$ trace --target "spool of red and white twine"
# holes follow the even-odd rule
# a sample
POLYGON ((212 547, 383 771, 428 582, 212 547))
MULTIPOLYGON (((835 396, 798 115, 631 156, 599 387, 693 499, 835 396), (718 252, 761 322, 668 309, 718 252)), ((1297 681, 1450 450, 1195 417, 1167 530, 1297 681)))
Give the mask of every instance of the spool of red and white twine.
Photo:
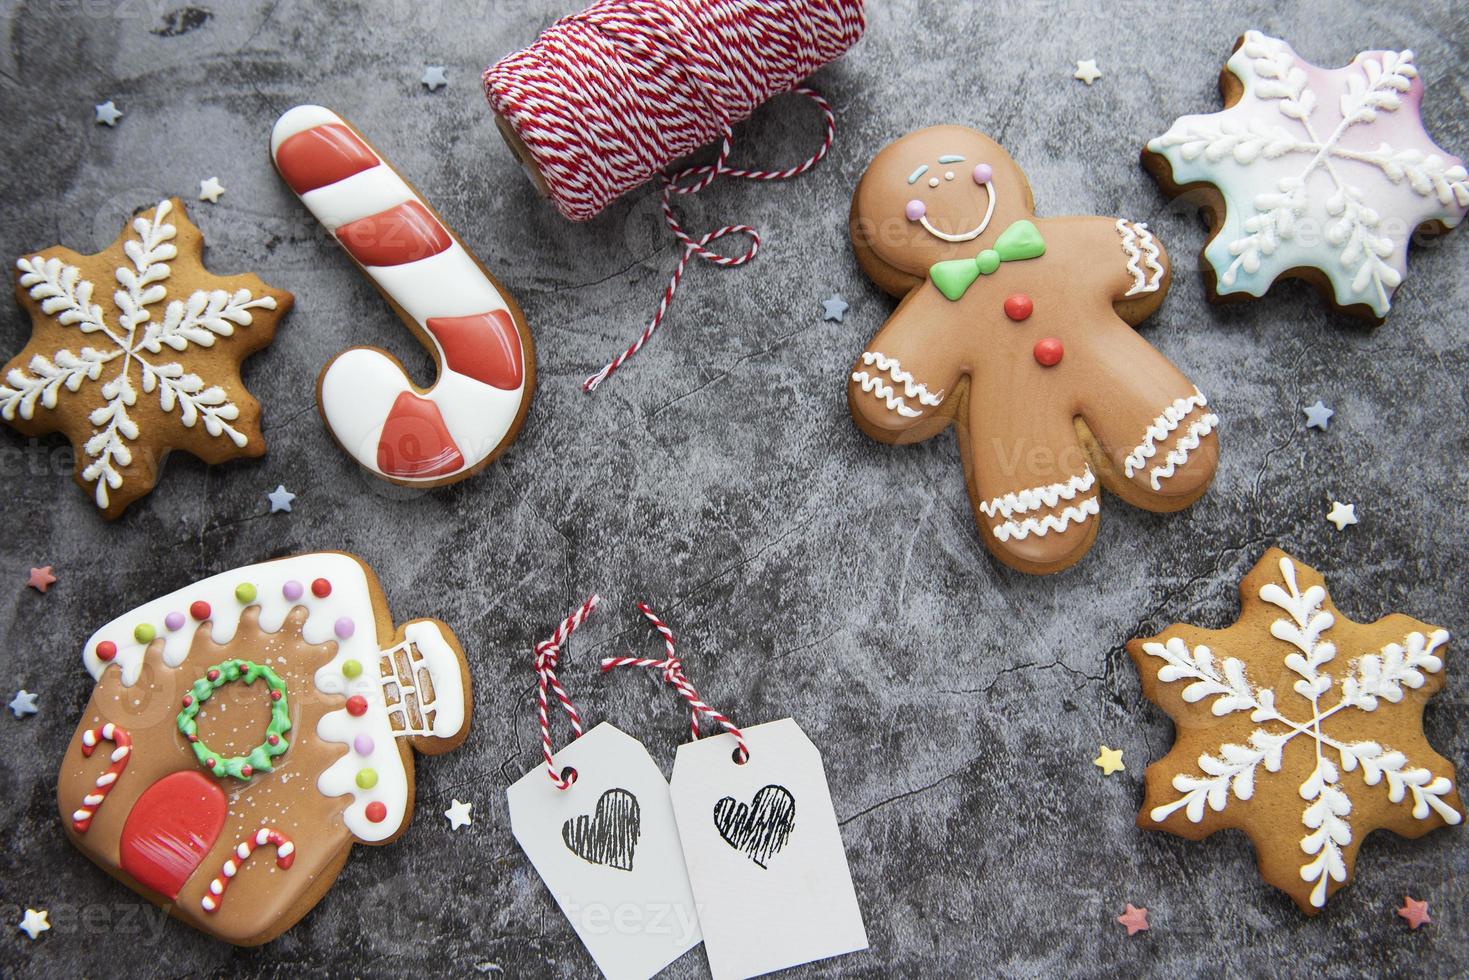
POLYGON ((617 198, 699 147, 718 139, 721 147, 715 163, 663 175, 663 220, 685 248, 653 317, 635 342, 582 384, 589 392, 639 350, 660 325, 691 256, 725 267, 744 265, 757 255, 761 240, 755 228, 741 224, 726 225, 695 238, 684 230, 673 211, 671 195, 696 193, 721 176, 764 181, 784 180, 806 172, 825 156, 835 132, 833 112, 819 93, 796 84, 852 47, 865 29, 863 0, 600 0, 582 12, 559 19, 529 47, 503 58, 484 72, 486 94, 506 138, 539 187, 563 215, 573 220, 588 220, 617 198), (826 119, 825 135, 816 153, 797 165, 777 172, 728 167, 732 127, 773 95, 794 90, 815 102, 826 119), (716 240, 739 233, 750 242, 743 253, 724 256, 707 248, 716 240))

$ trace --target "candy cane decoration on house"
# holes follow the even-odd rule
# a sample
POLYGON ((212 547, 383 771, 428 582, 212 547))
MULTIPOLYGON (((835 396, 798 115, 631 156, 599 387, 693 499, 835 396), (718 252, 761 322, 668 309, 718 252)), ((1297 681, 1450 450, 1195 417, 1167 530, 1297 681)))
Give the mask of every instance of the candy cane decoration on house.
POLYGON ((288 870, 294 861, 295 849, 293 842, 282 833, 272 828, 263 827, 252 836, 246 838, 236 845, 233 856, 224 862, 220 874, 210 881, 207 892, 201 900, 201 906, 207 912, 212 913, 217 911, 221 905, 226 888, 257 847, 267 845, 275 846, 277 868, 288 870))
POLYGON ((270 152, 282 177, 323 226, 337 238, 434 357, 440 376, 428 390, 415 387, 397 360, 375 347, 354 347, 329 362, 318 382, 318 401, 323 418, 336 441, 369 471, 392 482, 417 486, 439 485, 464 479, 488 463, 513 440, 525 415, 534 381, 533 343, 519 307, 416 191, 340 116, 321 106, 305 105, 289 109, 274 125, 270 152))
POLYGON ((86 795, 81 806, 72 815, 74 830, 78 833, 86 833, 96 812, 126 767, 131 755, 132 740, 128 732, 112 723, 107 723, 87 730, 82 734, 80 749, 85 758, 91 757, 100 741, 108 741, 114 744, 109 767, 97 778, 93 792, 86 795))

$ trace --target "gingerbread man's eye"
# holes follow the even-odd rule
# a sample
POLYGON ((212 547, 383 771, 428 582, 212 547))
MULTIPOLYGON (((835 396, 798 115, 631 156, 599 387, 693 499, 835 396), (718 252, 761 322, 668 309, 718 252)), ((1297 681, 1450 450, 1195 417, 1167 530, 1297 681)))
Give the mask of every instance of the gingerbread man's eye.
POLYGON ((905 208, 905 214, 908 220, 913 221, 917 221, 924 217, 926 213, 926 206, 922 200, 914 199, 908 202, 905 208))
POLYGON ((993 177, 993 171, 991 166, 987 164, 982 163, 975 166, 973 173, 973 178, 976 184, 983 185, 989 183, 993 177))

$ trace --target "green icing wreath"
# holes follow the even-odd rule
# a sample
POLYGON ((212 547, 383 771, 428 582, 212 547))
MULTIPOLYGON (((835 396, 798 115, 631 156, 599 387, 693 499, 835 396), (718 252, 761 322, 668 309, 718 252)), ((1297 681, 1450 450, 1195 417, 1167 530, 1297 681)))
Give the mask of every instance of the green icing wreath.
POLYGON ((283 734, 291 728, 285 682, 269 666, 232 658, 212 667, 196 682, 183 700, 183 708, 177 717, 177 727, 190 743, 198 761, 208 772, 218 777, 230 776, 247 781, 255 774, 272 772, 271 760, 287 751, 289 744, 283 734), (269 690, 272 701, 270 720, 267 727, 265 740, 243 756, 224 757, 210 748, 198 738, 196 717, 202 704, 221 686, 238 680, 250 685, 258 679, 264 681, 269 690))

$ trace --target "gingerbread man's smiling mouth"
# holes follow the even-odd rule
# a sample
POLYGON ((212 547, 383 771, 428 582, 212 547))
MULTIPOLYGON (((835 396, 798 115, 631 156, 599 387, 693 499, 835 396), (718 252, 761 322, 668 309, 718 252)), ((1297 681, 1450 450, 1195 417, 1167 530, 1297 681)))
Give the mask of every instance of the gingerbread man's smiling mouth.
MULTIPOLYGON (((986 230, 993 216, 996 202, 996 197, 993 187, 993 170, 988 164, 980 163, 975 166, 972 172, 972 179, 986 190, 988 201, 985 212, 978 225, 969 231, 957 233, 945 232, 935 227, 927 217, 927 205, 921 200, 916 198, 909 201, 905 208, 905 214, 909 221, 916 221, 931 235, 941 240, 952 243, 968 242, 976 238, 986 230)), ((928 165, 921 165, 908 176, 908 183, 913 184, 929 170, 928 165)), ((940 164, 962 162, 964 158, 959 155, 944 155, 937 158, 940 164)), ((933 176, 928 181, 930 187, 939 187, 939 177, 933 176)), ((954 177, 953 171, 945 171, 944 180, 952 181, 954 177)))

